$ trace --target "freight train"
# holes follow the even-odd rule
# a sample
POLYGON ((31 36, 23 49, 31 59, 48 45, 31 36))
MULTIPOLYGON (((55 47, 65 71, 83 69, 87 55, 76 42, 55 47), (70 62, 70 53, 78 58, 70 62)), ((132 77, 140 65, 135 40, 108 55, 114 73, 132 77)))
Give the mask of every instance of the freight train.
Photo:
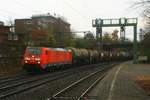
POLYGON ((150 63, 150 50, 148 49, 142 48, 138 54, 138 61, 141 62, 146 63, 150 63))
POLYGON ((63 66, 76 66, 84 64, 89 64, 96 63, 107 62, 118 61, 127 60, 130 58, 131 58, 129 54, 124 55, 124 54, 120 52, 100 51, 96 50, 80 49, 70 47, 68 48, 62 49, 64 48, 58 48, 40 47, 27 47, 25 51, 24 58, 24 63, 23 67, 26 71, 31 72, 35 71, 37 72, 50 71, 55 69, 59 67, 61 68, 63 66))

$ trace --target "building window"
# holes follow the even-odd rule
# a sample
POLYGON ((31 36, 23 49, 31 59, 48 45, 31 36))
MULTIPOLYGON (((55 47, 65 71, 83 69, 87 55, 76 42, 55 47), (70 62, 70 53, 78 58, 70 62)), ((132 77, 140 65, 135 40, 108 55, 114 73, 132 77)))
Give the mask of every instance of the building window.
POLYGON ((32 21, 26 21, 25 24, 29 24, 28 25, 32 24, 32 21))
POLYGON ((8 40, 12 40, 13 36, 12 38, 12 34, 8 34, 8 40))
POLYGON ((13 40, 18 40, 18 35, 15 34, 13 37, 13 40))

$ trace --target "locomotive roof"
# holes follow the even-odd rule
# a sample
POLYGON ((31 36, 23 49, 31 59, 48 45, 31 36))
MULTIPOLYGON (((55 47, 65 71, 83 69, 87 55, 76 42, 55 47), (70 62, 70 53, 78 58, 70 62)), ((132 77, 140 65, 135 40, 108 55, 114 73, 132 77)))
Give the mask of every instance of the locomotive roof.
POLYGON ((67 51, 67 49, 61 48, 57 48, 45 47, 26 47, 29 48, 46 48, 59 51, 67 51))

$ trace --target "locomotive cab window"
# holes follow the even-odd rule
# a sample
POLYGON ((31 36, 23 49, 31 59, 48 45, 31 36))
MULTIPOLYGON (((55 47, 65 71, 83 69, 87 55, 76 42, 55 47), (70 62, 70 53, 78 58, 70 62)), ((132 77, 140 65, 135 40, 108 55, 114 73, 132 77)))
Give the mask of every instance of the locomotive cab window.
POLYGON ((29 48, 27 49, 29 53, 29 54, 33 54, 37 55, 41 54, 41 49, 39 48, 29 48))

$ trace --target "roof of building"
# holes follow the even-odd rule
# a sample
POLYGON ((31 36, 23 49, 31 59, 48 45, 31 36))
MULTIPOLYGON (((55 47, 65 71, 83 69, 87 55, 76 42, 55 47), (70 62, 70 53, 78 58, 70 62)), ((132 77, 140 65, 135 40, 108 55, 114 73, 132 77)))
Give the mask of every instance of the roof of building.
POLYGON ((22 20, 26 20, 39 19, 43 18, 46 19, 52 19, 58 21, 58 20, 61 21, 66 24, 70 25, 70 23, 69 23, 64 19, 60 17, 56 17, 48 14, 46 15, 41 14, 39 15, 34 15, 30 18, 24 19, 17 19, 14 21, 22 20))

